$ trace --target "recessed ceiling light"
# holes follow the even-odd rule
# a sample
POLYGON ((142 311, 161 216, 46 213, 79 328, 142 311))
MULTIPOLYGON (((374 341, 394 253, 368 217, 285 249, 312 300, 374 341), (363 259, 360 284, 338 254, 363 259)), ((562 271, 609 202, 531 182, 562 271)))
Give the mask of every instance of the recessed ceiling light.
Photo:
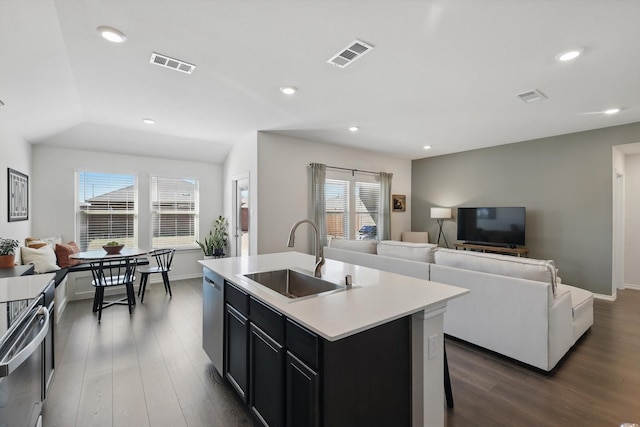
POLYGON ((432 148, 432 146, 430 145, 426 145, 422 147, 424 148, 422 149, 428 150, 432 148))
POLYGON ((569 61, 574 59, 581 55, 583 51, 583 49, 575 49, 577 50, 573 50, 565 52, 560 53, 556 56, 556 60, 564 62, 569 61))
POLYGON ((287 95, 291 95, 296 93, 297 92, 297 88, 292 86, 285 86, 287 87, 282 87, 280 88, 281 92, 287 95))
POLYGON ((602 112, 605 114, 610 115, 618 113, 620 110, 620 108, 610 108, 612 109, 608 109, 602 112))
POLYGON ((359 131, 359 127, 355 126, 352 126, 347 129, 351 132, 357 132, 359 131))
POLYGON ((120 31, 114 28, 106 26, 100 26, 96 28, 98 32, 104 39, 116 43, 121 43, 127 40, 126 35, 120 31))
POLYGON ((154 120, 150 118, 145 118, 141 121, 143 121, 143 123, 151 125, 151 124, 155 124, 155 120, 154 120))

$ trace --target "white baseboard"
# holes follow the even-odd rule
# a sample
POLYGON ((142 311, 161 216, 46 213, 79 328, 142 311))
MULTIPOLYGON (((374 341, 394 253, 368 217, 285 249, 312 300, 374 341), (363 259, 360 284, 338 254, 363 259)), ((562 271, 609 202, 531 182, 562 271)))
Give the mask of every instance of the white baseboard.
POLYGON ((613 296, 611 295, 600 294, 594 293, 593 295, 594 299, 604 300, 607 301, 611 301, 611 302, 615 301, 617 297, 614 294, 613 296))
POLYGON ((640 290, 640 285, 634 284, 625 284, 624 287, 624 289, 640 290))

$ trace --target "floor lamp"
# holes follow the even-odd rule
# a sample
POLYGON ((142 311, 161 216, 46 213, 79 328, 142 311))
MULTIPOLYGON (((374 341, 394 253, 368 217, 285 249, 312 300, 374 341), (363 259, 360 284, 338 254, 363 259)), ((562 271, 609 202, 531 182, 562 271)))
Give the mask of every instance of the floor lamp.
POLYGON ((448 242, 445 234, 443 231, 443 225, 444 219, 451 219, 451 208, 444 208, 432 207, 430 211, 430 215, 432 219, 436 219, 439 226, 439 230, 437 244, 439 245, 441 237, 444 239, 445 244, 448 249, 449 247, 448 242))

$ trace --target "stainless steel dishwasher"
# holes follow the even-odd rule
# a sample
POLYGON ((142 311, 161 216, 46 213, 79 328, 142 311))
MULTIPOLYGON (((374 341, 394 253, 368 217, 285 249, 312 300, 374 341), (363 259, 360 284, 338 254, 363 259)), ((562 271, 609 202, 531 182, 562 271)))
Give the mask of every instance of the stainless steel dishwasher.
POLYGON ((220 375, 223 375, 223 344, 224 330, 223 326, 224 318, 224 279, 209 269, 203 268, 203 348, 213 363, 214 366, 220 375))
POLYGON ((0 310, 3 319, 0 324, 0 423, 12 427, 33 427, 41 425, 42 397, 44 384, 43 371, 43 358, 45 354, 45 339, 50 330, 50 320, 49 311, 44 304, 44 296, 40 294, 39 298, 7 301, 0 303, 0 310))

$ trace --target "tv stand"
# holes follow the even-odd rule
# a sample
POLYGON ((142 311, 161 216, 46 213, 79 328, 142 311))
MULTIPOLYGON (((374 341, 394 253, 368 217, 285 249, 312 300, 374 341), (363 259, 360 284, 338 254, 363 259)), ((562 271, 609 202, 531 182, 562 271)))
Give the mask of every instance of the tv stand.
POLYGON ((491 253, 505 254, 510 255, 521 257, 528 257, 529 252, 528 248, 522 247, 511 247, 497 246, 485 245, 469 243, 455 243, 454 245, 456 249, 476 251, 491 253))

